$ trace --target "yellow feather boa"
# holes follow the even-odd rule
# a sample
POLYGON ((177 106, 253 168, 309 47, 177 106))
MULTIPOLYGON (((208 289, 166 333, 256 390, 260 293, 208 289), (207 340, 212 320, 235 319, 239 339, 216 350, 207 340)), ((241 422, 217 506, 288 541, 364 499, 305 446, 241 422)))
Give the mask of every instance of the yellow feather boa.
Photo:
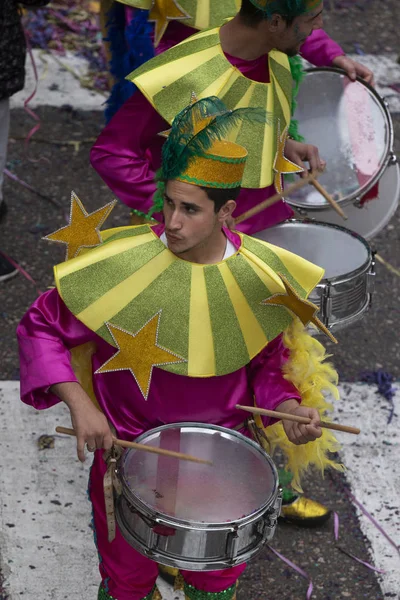
MULTIPOLYGON (((322 344, 307 332, 299 319, 295 319, 285 332, 283 338, 284 346, 290 350, 290 356, 284 367, 284 376, 286 380, 291 382, 299 391, 303 404, 317 409, 325 420, 329 420, 329 415, 332 411, 332 405, 325 397, 331 395, 334 399, 339 400, 338 381, 338 375, 332 364, 325 362, 328 357, 322 344)), ((322 437, 314 442, 299 446, 292 444, 286 436, 281 421, 265 429, 269 444, 269 451, 272 456, 278 447, 282 450, 286 458, 286 469, 293 474, 292 487, 301 492, 301 477, 309 467, 314 467, 320 470, 322 475, 327 467, 332 467, 343 472, 344 466, 329 458, 329 453, 339 451, 339 443, 331 430, 323 429, 322 437)), ((262 420, 258 418, 256 422, 259 428, 262 420)))

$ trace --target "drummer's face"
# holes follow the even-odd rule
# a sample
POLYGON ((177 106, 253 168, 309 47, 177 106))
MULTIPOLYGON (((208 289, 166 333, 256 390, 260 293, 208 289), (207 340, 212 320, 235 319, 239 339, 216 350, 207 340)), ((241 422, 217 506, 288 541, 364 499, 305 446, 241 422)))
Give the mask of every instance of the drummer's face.
POLYGON ((200 187, 174 180, 167 183, 164 198, 164 206, 163 211, 165 223, 165 232, 170 250, 181 258, 195 262, 203 262, 195 257, 204 255, 212 257, 212 246, 220 241, 221 229, 226 219, 230 217, 237 204, 232 200, 228 200, 219 211, 215 213, 215 204, 208 196, 205 190, 200 187))
POLYGON ((311 12, 295 18, 285 29, 282 33, 281 40, 281 45, 277 49, 284 52, 289 56, 294 56, 298 54, 302 46, 308 37, 312 34, 314 30, 323 28, 323 18, 322 16, 323 8, 322 4, 311 12))

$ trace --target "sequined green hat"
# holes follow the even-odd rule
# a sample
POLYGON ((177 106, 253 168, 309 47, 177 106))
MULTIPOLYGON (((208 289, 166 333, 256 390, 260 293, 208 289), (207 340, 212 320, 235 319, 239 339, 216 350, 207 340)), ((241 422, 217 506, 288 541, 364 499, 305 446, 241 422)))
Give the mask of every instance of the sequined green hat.
POLYGON ((320 5, 322 5, 322 0, 250 0, 251 3, 268 17, 274 14, 279 14, 288 17, 293 18, 316 9, 320 5))
POLYGON ((192 94, 191 103, 175 117, 171 129, 164 133, 168 138, 163 147, 162 154, 161 180, 165 181, 174 179, 195 185, 217 188, 230 189, 240 187, 247 157, 247 150, 241 146, 225 138, 229 132, 242 121, 268 123, 269 118, 265 110, 257 108, 241 108, 234 110, 228 110, 222 101, 216 97, 203 98, 199 100, 192 94))

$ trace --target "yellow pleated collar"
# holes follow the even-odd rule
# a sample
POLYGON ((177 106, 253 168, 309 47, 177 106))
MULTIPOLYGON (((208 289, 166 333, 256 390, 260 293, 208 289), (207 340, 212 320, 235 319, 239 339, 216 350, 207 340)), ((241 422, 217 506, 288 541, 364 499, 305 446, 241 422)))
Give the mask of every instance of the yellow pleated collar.
POLYGON ((231 373, 243 367, 290 324, 294 314, 309 315, 316 309, 304 299, 323 276, 322 269, 282 249, 241 234, 241 246, 234 255, 216 264, 202 265, 182 260, 172 253, 149 226, 115 228, 101 232, 103 244, 55 267, 56 286, 67 307, 79 320, 113 346, 121 348, 116 369, 124 369, 135 362, 133 354, 138 351, 137 344, 142 344, 139 355, 148 357, 154 353, 154 365, 174 373, 196 377, 209 377, 231 373), (121 349, 124 343, 128 349, 136 348, 129 359, 121 349))

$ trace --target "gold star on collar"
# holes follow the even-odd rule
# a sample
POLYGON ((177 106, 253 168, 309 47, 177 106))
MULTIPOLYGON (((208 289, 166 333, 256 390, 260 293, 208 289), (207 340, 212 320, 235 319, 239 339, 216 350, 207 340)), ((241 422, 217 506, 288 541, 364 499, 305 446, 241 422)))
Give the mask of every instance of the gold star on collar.
POLYGON ((304 326, 311 322, 331 339, 334 343, 338 343, 336 339, 331 333, 316 316, 319 309, 316 305, 309 301, 299 297, 295 290, 283 275, 279 274, 286 291, 286 294, 275 294, 261 303, 264 305, 283 306, 284 307, 300 319, 304 326))
POLYGON ((157 343, 159 323, 161 311, 153 317, 135 334, 126 331, 109 323, 106 324, 111 334, 118 349, 118 351, 96 371, 96 374, 116 371, 129 370, 135 379, 143 396, 147 401, 151 382, 152 372, 154 367, 170 364, 186 362, 186 360, 172 352, 162 347, 157 343))
POLYGON ((288 125, 284 130, 281 135, 280 130, 280 122, 279 120, 277 128, 278 134, 277 151, 273 167, 275 174, 274 182, 277 192, 283 194, 283 174, 291 174, 304 172, 303 168, 287 159, 284 155, 285 146, 288 135, 288 125))
POLYGON ((77 196, 72 191, 71 198, 70 220, 68 225, 45 237, 44 239, 57 242, 62 243, 67 245, 65 261, 71 259, 78 255, 82 248, 91 248, 98 245, 102 242, 99 230, 111 212, 117 201, 110 202, 105 206, 90 214, 87 213, 83 205, 77 196))
POLYGON ((161 40, 165 32, 170 21, 175 20, 180 20, 190 18, 190 15, 185 12, 180 6, 176 0, 154 0, 153 6, 149 15, 149 20, 155 22, 154 46, 157 47, 161 40))

